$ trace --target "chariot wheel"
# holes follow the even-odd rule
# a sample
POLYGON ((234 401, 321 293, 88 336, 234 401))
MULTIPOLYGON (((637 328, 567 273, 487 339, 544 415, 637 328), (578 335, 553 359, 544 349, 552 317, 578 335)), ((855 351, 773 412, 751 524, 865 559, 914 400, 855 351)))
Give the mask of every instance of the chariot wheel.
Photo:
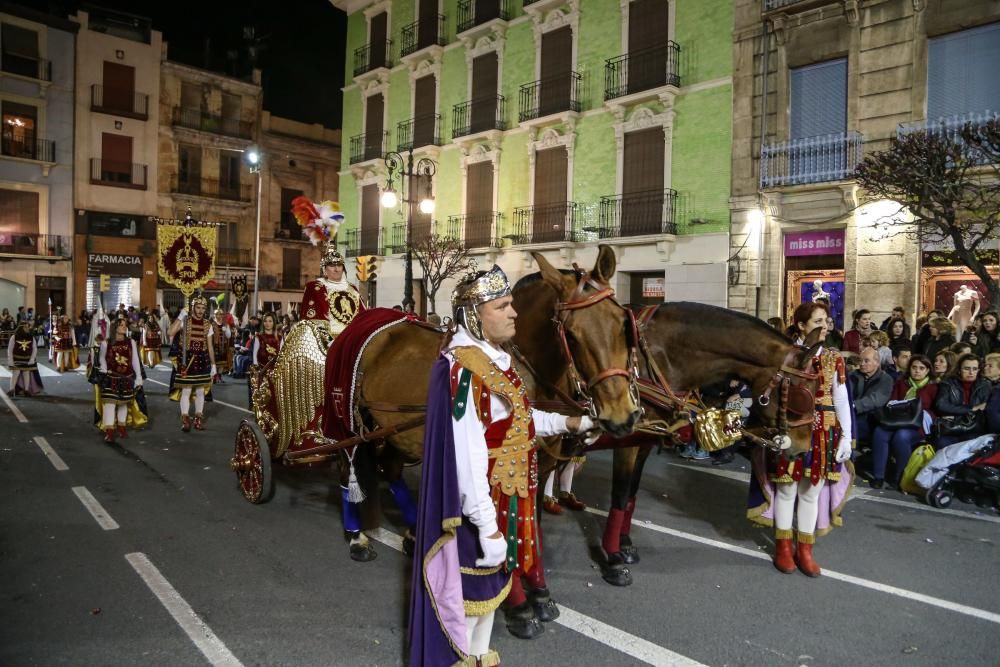
POLYGON ((254 504, 266 503, 273 497, 274 483, 269 445, 265 436, 255 422, 245 419, 240 424, 236 435, 234 455, 230 462, 230 467, 236 474, 239 487, 245 499, 254 504))

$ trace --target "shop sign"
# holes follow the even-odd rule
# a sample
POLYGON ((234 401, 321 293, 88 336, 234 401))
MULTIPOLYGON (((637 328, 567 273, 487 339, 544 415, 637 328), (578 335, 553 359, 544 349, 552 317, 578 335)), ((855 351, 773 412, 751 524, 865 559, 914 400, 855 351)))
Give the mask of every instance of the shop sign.
POLYGON ((663 299, 665 296, 665 277, 651 277, 642 279, 642 298, 656 298, 663 299))
POLYGON ((89 253, 88 258, 88 274, 94 275, 103 273, 115 276, 143 277, 143 264, 142 257, 138 255, 131 255, 100 253, 89 253))
POLYGON ((828 230, 788 234, 784 235, 784 256, 840 255, 844 254, 844 230, 828 230))

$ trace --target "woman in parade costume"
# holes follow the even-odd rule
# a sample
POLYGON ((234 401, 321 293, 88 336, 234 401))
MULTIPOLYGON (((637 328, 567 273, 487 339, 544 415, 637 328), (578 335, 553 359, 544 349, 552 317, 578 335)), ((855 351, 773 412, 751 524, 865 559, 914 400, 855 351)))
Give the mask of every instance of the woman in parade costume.
POLYGON ((102 342, 98 356, 99 366, 102 375, 101 384, 101 398, 103 423, 105 442, 114 443, 117 429, 117 437, 123 438, 127 437, 126 427, 129 407, 135 399, 137 389, 143 386, 142 370, 136 343, 129 337, 129 324, 126 319, 120 318, 115 321, 112 334, 109 339, 102 342))
POLYGON ((162 331, 156 317, 154 316, 149 316, 140 324, 141 328, 141 336, 142 358, 143 362, 150 368, 157 366, 162 360, 161 354, 162 342, 162 331))
MULTIPOLYGON (((93 344, 90 348, 90 353, 86 368, 88 380, 93 384, 94 396, 93 424, 98 430, 103 431, 103 407, 99 358, 101 345, 106 340, 103 334, 97 333, 93 338, 93 344)), ((134 399, 129 404, 125 424, 127 428, 140 428, 146 425, 149 420, 148 409, 143 388, 139 387, 136 391, 134 399)), ((142 376, 144 382, 146 378, 144 370, 142 376)))
POLYGON ((192 425, 190 410, 192 393, 194 397, 195 411, 193 425, 196 430, 204 430, 204 406, 206 393, 211 387, 212 379, 216 373, 211 322, 206 318, 207 300, 200 296, 192 299, 192 314, 182 310, 167 332, 173 339, 171 353, 174 369, 171 379, 171 400, 179 400, 183 432, 190 432, 192 425))
POLYGON ((44 389, 36 363, 37 347, 32 330, 32 322, 24 319, 9 340, 8 347, 8 362, 11 373, 10 386, 7 396, 24 395, 36 395, 44 389))
POLYGON ((233 346, 231 341, 233 332, 225 320, 225 312, 219 307, 214 313, 212 324, 212 337, 216 370, 213 376, 213 383, 223 383, 222 376, 230 371, 232 367, 233 346))
POLYGON ((56 355, 55 363, 59 372, 74 370, 79 367, 78 350, 74 328, 68 317, 64 314, 59 316, 53 334, 53 344, 56 355))
MULTIPOLYGON (((251 362, 254 366, 254 373, 265 366, 276 357, 283 344, 283 338, 277 330, 277 318, 273 312, 269 311, 263 315, 261 327, 261 331, 253 337, 251 352, 251 362)), ((251 382, 248 382, 248 389, 251 393, 250 398, 251 407, 253 402, 251 382)))
MULTIPOLYGON (((815 343, 810 349, 815 352, 811 369, 820 375, 820 383, 815 396, 815 419, 811 450, 788 461, 780 452, 758 450, 754 453, 748 517, 753 522, 775 528, 776 552, 772 562, 781 573, 792 573, 797 568, 810 577, 820 576, 821 568, 813 559, 813 546, 816 535, 822 535, 841 523, 840 513, 847 498, 855 474, 851 462, 853 417, 843 357, 815 343), (792 536, 797 536, 797 551, 793 550, 792 536), (793 519, 796 524, 797 534, 793 531, 793 519)), ((827 309, 819 304, 805 303, 797 307, 793 316, 793 325, 799 334, 798 339, 809 344, 825 340, 827 309)))

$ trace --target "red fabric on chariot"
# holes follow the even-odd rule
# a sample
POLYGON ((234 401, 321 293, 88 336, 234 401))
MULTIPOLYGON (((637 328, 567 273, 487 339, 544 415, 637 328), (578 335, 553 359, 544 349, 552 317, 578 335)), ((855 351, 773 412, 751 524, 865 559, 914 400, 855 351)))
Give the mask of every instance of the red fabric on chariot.
POLYGON ((356 435, 352 417, 354 409, 354 385, 359 359, 368 341, 377 333, 385 328, 409 319, 407 313, 387 308, 369 308, 358 313, 331 345, 326 356, 325 381, 326 392, 323 409, 323 431, 325 436, 339 441, 356 435))

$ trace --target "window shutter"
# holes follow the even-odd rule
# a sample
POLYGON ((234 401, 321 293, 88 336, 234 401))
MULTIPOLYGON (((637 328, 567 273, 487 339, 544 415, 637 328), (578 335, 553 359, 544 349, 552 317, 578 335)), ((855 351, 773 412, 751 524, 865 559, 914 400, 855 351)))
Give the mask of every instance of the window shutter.
POLYGON ((476 57, 473 61, 471 119, 471 132, 475 133, 493 127, 496 115, 498 80, 498 54, 494 51, 476 57))
POLYGON ((568 197, 567 190, 568 155, 565 147, 561 146, 536 152, 533 222, 533 241, 540 242, 565 239, 567 219, 566 210, 568 197))
POLYGON ((429 145, 434 143, 436 103, 436 78, 433 74, 416 79, 414 87, 414 114, 413 143, 414 147, 429 145))
POLYGON ((369 61, 371 68, 381 67, 386 65, 387 18, 387 13, 383 12, 371 18, 370 28, 369 55, 369 61))
POLYGON ((467 245, 474 247, 487 244, 491 237, 493 213, 493 164, 490 160, 469 165, 467 172, 467 181, 466 220, 465 237, 467 245))
POLYGON ((569 74, 572 66, 572 46, 573 34, 570 25, 556 30, 544 33, 542 37, 540 74, 541 80, 539 94, 539 115, 542 116, 569 108, 571 81, 569 74))
POLYGON ((300 286, 301 268, 301 250, 297 249, 283 248, 282 279, 282 287, 286 289, 298 289, 300 286))
POLYGON ((623 161, 623 190, 620 215, 621 234, 626 235, 657 233, 661 231, 665 213, 663 209, 665 136, 662 126, 625 134, 623 161))
POLYGON ((634 0, 629 7, 627 78, 629 94, 663 85, 666 81, 667 58, 668 4, 667 0, 634 0))
POLYGON ((38 48, 38 33, 32 30, 4 22, 0 31, 0 40, 2 40, 2 49, 4 54, 14 55, 28 59, 37 59, 39 55, 38 48))
POLYGON ((381 158, 383 154, 383 124, 384 102, 383 97, 381 93, 366 98, 365 149, 365 160, 381 158))
POLYGON ((967 113, 981 113, 987 111, 1000 111, 1000 83, 997 74, 1000 70, 1000 23, 996 23, 931 39, 928 45, 928 82, 927 119, 933 119, 967 113))
POLYGON ((379 216, 380 196, 378 184, 363 185, 362 194, 362 213, 360 243, 360 254, 379 254, 378 240, 379 236, 379 216))
POLYGON ((794 69, 791 73, 791 139, 843 133, 847 128, 846 98, 847 86, 847 59, 838 59, 794 69))

